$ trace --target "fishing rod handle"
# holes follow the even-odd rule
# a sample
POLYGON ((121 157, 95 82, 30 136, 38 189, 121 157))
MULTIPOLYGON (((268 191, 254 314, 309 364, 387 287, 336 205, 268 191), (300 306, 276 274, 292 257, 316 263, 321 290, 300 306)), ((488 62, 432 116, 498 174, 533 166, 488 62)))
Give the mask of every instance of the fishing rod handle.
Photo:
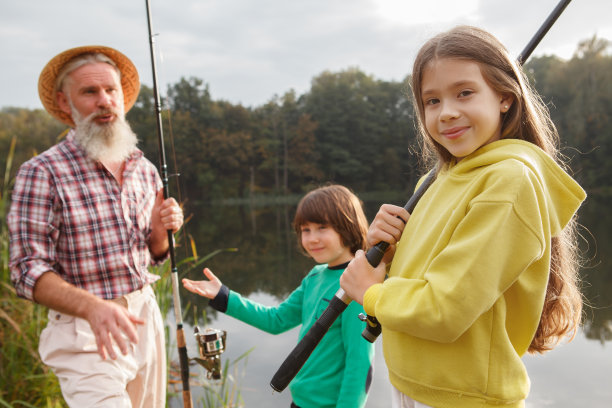
POLYGON ((288 356, 279 368, 271 380, 270 385, 274 391, 282 392, 301 369, 313 351, 336 319, 347 307, 351 300, 341 288, 332 299, 328 306, 317 320, 288 356))
MULTIPOLYGON (((417 190, 415 192, 410 198, 404 207, 409 213, 412 213, 418 202, 425 192, 435 180, 436 176, 436 170, 434 167, 428 174, 417 190)), ((362 333, 362 337, 371 343, 375 342, 381 331, 381 326, 375 316, 368 315, 363 319, 366 323, 366 327, 362 333)), ((372 267, 377 267, 380 263, 384 255, 390 244, 386 242, 379 242, 366 252, 366 258, 372 267)))
MULTIPOLYGON (((433 182, 435 180, 436 170, 432 168, 417 190, 415 192, 410 198, 404 207, 409 213, 412 213, 418 202, 425 192, 433 182)), ((379 242, 366 252, 366 258, 372 267, 377 267, 380 263, 384 255, 390 244, 386 242, 379 242)))

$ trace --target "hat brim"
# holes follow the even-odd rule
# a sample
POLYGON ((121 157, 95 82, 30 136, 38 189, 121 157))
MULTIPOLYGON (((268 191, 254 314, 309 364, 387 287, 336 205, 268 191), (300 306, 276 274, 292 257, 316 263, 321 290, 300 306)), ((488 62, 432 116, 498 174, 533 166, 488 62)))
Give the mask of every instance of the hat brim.
POLYGON ((38 85, 39 96, 42 103, 45 108, 52 116, 71 127, 75 126, 72 116, 61 110, 58 104, 55 86, 58 74, 64 65, 74 58, 82 54, 91 53, 100 53, 104 54, 114 61, 118 68, 121 74, 121 83, 124 99, 125 113, 129 111, 136 101, 140 88, 139 76, 136 68, 132 62, 122 53, 112 48, 103 46, 83 46, 67 50, 59 54, 49 61, 40 74, 38 85))

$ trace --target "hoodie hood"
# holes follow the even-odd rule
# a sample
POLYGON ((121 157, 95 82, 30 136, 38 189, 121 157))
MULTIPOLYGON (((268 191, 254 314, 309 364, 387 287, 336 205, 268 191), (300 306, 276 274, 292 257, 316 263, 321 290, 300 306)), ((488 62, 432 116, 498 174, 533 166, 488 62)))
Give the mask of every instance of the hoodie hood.
POLYGON ((552 234, 556 235, 567 225, 586 197, 586 193, 577 182, 556 163, 550 156, 537 146, 529 142, 516 139, 503 139, 484 146, 454 165, 450 165, 447 170, 454 175, 463 175, 483 166, 493 165, 505 160, 516 160, 528 167, 537 177, 547 194, 547 203, 548 213, 552 234))

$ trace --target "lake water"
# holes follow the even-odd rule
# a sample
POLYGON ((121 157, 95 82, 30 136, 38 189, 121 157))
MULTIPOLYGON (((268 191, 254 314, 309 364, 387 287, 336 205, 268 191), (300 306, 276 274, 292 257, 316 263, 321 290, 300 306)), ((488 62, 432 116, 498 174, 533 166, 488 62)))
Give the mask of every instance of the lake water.
MULTIPOLYGON (((591 306, 586 308, 583 328, 572 342, 563 344, 547 354, 523 357, 533 385, 526 404, 530 408, 573 408, 577 407, 608 408, 612 406, 612 268, 609 256, 612 219, 608 212, 609 202, 591 200, 581 209, 579 222, 584 225, 586 267, 582 270, 585 297, 591 306)), ((238 206, 207 206, 192 210, 198 216, 198 222, 191 221, 186 228, 195 241, 200 256, 221 248, 237 248, 239 251, 218 254, 206 263, 226 285, 253 300, 266 305, 275 305, 282 301, 298 284, 314 263, 298 252, 290 225, 294 209, 294 205, 281 205, 261 207, 242 205, 238 206)), ((232 362, 251 350, 247 358, 238 362, 230 369, 235 385, 239 388, 246 407, 289 407, 291 400, 289 389, 279 393, 273 393, 269 383, 278 368, 297 343, 298 329, 274 336, 258 330, 206 307, 208 301, 183 291, 182 296, 183 309, 191 305, 185 321, 189 357, 196 357, 198 352, 192 334, 194 324, 227 331, 227 348, 222 357, 223 362, 232 362), (193 306, 198 309, 196 323, 193 317, 193 306), (202 317, 202 311, 206 311, 206 318, 202 317)), ((390 404, 390 385, 379 339, 376 343, 376 354, 373 382, 366 407, 373 408, 388 408, 390 404)), ((373 217, 380 203, 366 203, 366 212, 370 221, 373 217)), ((188 273, 191 278, 200 280, 202 267, 188 273)), ((192 389, 194 402, 203 390, 195 385, 192 389)), ((191 372, 203 372, 201 368, 193 366, 191 372)), ((184 248, 179 247, 176 252, 179 259, 184 248)))

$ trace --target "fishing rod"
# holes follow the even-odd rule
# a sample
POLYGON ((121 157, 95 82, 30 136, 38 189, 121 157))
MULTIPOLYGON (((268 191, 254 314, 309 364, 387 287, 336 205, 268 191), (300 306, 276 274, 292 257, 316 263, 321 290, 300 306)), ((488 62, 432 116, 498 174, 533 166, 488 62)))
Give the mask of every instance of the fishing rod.
MULTIPOLYGON (((311 354, 338 316, 345 310, 352 300, 341 287, 331 300, 328 306, 317 320, 284 361, 271 380, 270 385, 274 391, 282 392, 297 374, 311 354)), ((572 0, 561 0, 542 25, 517 59, 519 65, 523 64, 529 57, 538 44, 570 2, 572 0)), ((437 173, 435 168, 430 170, 424 181, 410 198, 404 207, 410 214, 416 205, 425 192, 435 180, 437 173)), ((367 323, 362 335, 367 341, 374 342, 381 332, 381 326, 374 316, 365 316, 361 314, 359 318, 367 323)), ((378 267, 389 245, 387 242, 380 242, 366 252, 366 257, 371 267, 378 267)))
MULTIPOLYGON (((182 384, 183 406, 186 408, 192 408, 192 403, 189 380, 189 363, 183 327, 182 315, 179 291, 178 270, 176 264, 173 232, 169 230, 167 231, 169 246, 169 252, 171 264, 171 277, 175 319, 177 327, 176 334, 182 384)), ((149 0, 145 0, 146 4, 148 28, 150 48, 153 83, 153 91, 154 95, 160 160, 160 174, 163 185, 163 195, 165 200, 169 197, 168 176, 168 172, 165 153, 161 109, 161 101, 157 81, 157 72, 155 58, 155 42, 152 27, 151 11, 150 7, 149 0)))

